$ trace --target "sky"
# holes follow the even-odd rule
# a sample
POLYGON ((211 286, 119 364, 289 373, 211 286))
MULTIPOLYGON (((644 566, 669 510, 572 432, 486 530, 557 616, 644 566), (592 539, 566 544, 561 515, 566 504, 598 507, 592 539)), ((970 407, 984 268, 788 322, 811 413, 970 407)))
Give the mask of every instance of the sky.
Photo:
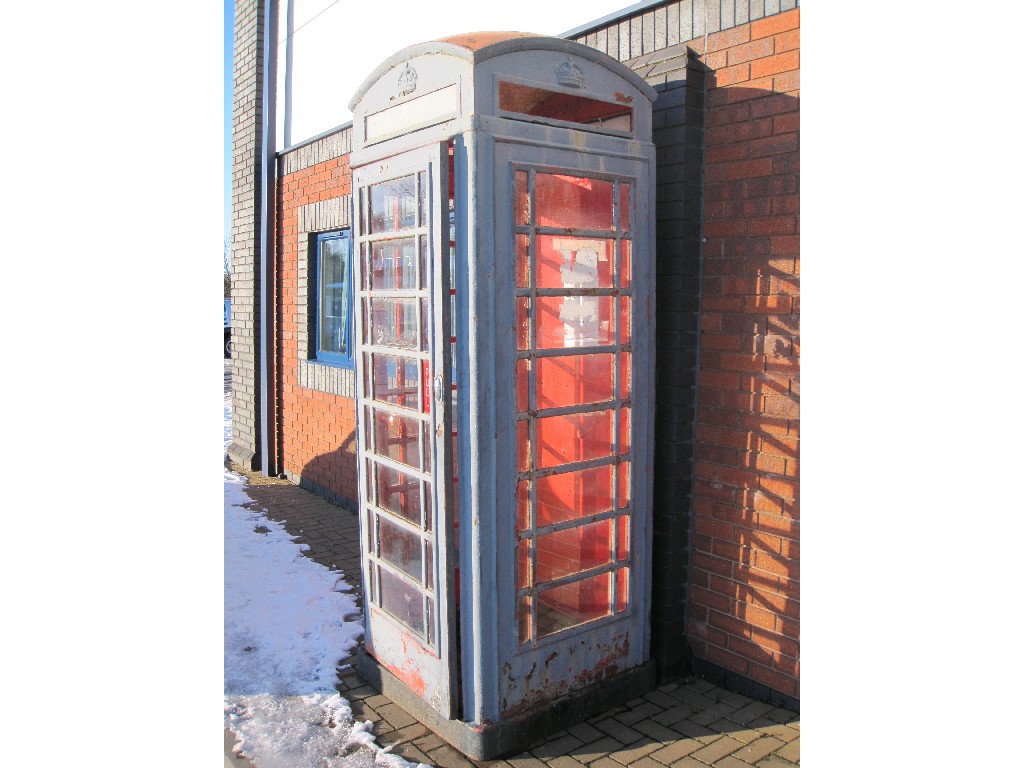
MULTIPOLYGON (((394 52, 414 43, 463 32, 483 30, 513 30, 558 35, 633 4, 627 0, 573 0, 556 4, 546 0, 518 0, 512 3, 469 3, 464 0, 444 5, 445 13, 439 13, 437 6, 417 0, 396 0, 388 4, 387 14, 375 13, 376 6, 360 0, 299 0, 298 7, 311 9, 307 12, 322 19, 332 16, 328 24, 305 26, 301 17, 296 22, 296 35, 322 34, 323 30, 345 29, 346 37, 337 43, 330 39, 310 41, 306 48, 310 53, 309 65, 331 71, 329 99, 314 104, 313 98, 304 98, 302 110, 296 110, 295 143, 351 120, 348 102, 359 86, 375 67, 394 52), (346 25, 345 19, 353 19, 353 25, 346 25), (302 126, 312 126, 304 134, 302 126)), ((224 228, 226 237, 230 235, 231 113, 233 22, 233 0, 224 0, 224 201, 224 228)), ((298 84, 295 99, 303 98, 298 84)))
MULTIPOLYGON (((374 739, 372 722, 355 722, 349 703, 336 692, 336 663, 354 651, 364 631, 353 588, 341 572, 332 570, 302 555, 309 545, 296 543, 281 524, 267 518, 246 493, 246 478, 224 468, 224 725, 236 735, 236 749, 260 768, 411 768, 416 765, 382 751, 374 739)), ((231 439, 231 394, 225 391, 223 441, 225 452, 231 439)))

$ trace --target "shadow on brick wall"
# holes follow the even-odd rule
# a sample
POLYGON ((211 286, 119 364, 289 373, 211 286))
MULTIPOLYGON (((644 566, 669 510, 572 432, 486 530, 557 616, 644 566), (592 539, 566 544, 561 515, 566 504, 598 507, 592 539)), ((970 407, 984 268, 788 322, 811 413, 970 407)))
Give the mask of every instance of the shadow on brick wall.
POLYGON ((799 678, 799 96, 740 86, 717 88, 715 73, 709 73, 704 152, 703 236, 700 289, 700 330, 693 502, 693 534, 687 628, 697 669, 718 683, 756 697, 798 707, 799 678))

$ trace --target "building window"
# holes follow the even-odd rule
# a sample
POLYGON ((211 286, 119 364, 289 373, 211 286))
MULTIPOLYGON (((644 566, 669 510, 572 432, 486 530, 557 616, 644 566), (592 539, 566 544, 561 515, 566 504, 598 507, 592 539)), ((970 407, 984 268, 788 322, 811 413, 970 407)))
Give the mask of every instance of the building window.
POLYGON ((350 369, 353 365, 351 345, 352 336, 351 235, 349 230, 343 230, 317 234, 315 244, 315 307, 312 319, 311 335, 315 338, 315 359, 319 362, 350 369))

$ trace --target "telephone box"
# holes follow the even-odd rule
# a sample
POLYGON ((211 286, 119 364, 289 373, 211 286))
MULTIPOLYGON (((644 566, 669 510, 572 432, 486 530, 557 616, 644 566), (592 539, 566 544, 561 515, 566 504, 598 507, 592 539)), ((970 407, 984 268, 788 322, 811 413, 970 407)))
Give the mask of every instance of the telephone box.
POLYGON ((386 59, 365 81, 351 102, 359 484, 365 611, 364 676, 460 750, 477 759, 522 749, 535 739, 648 690, 655 685, 649 643, 654 344, 654 147, 651 141, 652 88, 624 65, 590 48, 566 40, 520 33, 474 33, 411 46, 386 59))

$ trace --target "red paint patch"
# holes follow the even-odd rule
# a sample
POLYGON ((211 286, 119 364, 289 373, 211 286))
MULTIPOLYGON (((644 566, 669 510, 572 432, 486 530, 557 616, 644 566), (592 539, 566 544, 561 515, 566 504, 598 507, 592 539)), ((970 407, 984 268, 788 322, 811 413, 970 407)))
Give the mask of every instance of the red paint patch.
POLYGON ((617 102, 627 104, 633 102, 633 97, 627 95, 620 92, 615 92, 614 96, 617 102))

